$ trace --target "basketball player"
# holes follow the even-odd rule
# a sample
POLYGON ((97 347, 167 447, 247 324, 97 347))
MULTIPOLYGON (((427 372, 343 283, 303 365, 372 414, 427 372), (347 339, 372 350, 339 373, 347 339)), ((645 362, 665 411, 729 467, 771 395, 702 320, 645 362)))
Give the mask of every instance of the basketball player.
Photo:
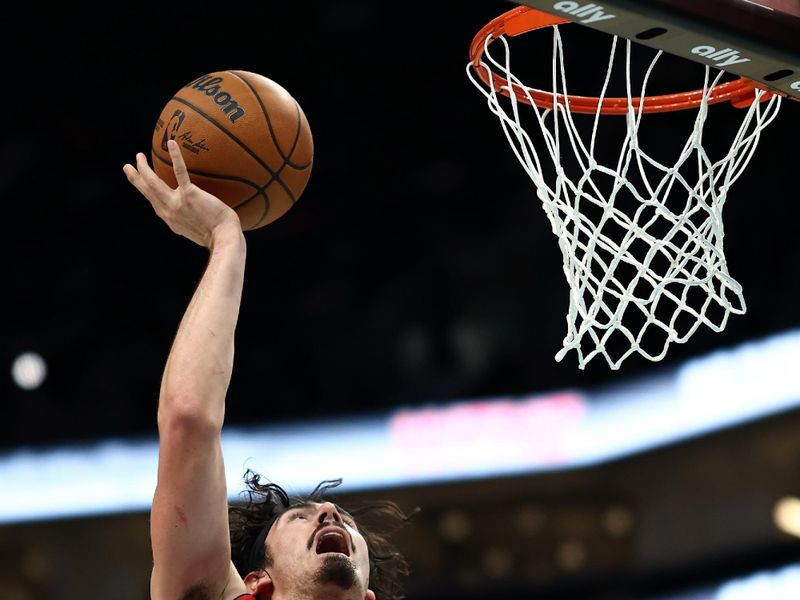
MULTIPOLYGON (((192 184, 177 144, 172 140, 167 143, 178 187, 174 190, 156 175, 141 152, 136 158, 136 167, 126 163, 123 170, 131 184, 148 199, 158 216, 175 232, 210 250, 210 260, 184 315, 166 363, 161 384, 158 412, 159 448, 158 481, 151 513, 151 535, 154 563, 151 580, 152 600, 340 600, 393 600, 401 597, 399 576, 408 572, 404 561, 383 536, 368 531, 355 520, 364 511, 351 514, 323 498, 324 492, 341 481, 324 482, 306 499, 290 499, 278 485, 264 484, 251 472, 247 479, 249 501, 244 506, 228 507, 220 437, 234 354, 234 335, 243 287, 246 245, 237 214, 223 202, 192 184)), ((393 502, 370 506, 371 511, 399 521, 408 520, 393 502)))

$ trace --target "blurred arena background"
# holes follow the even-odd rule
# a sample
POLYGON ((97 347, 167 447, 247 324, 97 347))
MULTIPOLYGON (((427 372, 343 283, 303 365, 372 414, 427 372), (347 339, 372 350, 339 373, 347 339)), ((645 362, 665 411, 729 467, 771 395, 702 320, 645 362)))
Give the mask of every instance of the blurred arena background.
MULTIPOLYGON (((465 72, 469 42, 486 22, 514 5, 497 0, 471 4, 446 0, 433 3, 151 3, 103 8, 16 6, 3 26, 5 122, 0 136, 0 192, 3 202, 2 386, 0 436, 0 600, 76 599, 90 593, 120 600, 147 599, 150 562, 147 507, 155 479, 155 414, 160 376, 177 324, 205 264, 205 252, 168 231, 126 181, 121 166, 149 147, 152 127, 163 105, 182 85, 207 72, 234 68, 258 72, 282 84, 302 104, 315 138, 315 163, 309 186, 296 206, 278 222, 248 235, 248 269, 226 416, 230 493, 248 465, 300 492, 315 479, 343 476, 345 498, 388 497, 423 513, 398 539, 412 564, 409 599, 526 598, 686 600, 800 597, 800 544, 795 537, 800 490, 800 349, 797 148, 800 106, 788 101, 728 199, 725 246, 730 272, 743 286, 748 309, 719 334, 702 329, 657 365, 633 356, 616 373, 597 360, 581 372, 573 356, 554 362, 566 328, 567 290, 559 250, 532 187, 465 72)), ((719 106, 721 120, 735 109, 719 106)))

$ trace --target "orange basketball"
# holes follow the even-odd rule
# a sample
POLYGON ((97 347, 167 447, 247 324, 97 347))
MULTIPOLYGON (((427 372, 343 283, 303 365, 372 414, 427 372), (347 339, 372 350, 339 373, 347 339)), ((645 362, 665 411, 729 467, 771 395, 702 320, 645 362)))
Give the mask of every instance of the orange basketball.
POLYGON ((174 138, 179 145, 193 183, 219 198, 237 211, 244 230, 254 229, 270 223, 287 212, 305 189, 311 170, 313 158, 313 140, 307 120, 300 106, 283 87, 263 76, 245 71, 226 71, 207 74, 187 84, 167 103, 158 120, 153 134, 152 161, 157 174, 172 187, 177 187, 166 142, 174 138))

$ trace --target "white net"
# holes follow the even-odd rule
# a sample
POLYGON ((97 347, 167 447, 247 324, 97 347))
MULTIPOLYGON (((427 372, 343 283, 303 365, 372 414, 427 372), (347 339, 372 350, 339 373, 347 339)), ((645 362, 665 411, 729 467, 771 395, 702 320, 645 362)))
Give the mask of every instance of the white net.
MULTIPOLYGON (((722 212, 730 187, 742 173, 756 149, 761 132, 777 115, 781 98, 776 95, 762 102, 763 91, 759 90, 749 108, 742 109, 743 120, 719 159, 711 159, 703 145, 703 130, 708 113, 707 96, 720 81, 722 71, 713 77, 706 67, 703 101, 674 164, 663 164, 638 144, 643 115, 642 104, 649 78, 660 53, 649 63, 639 92, 631 93, 631 42, 625 43, 625 77, 628 101, 626 115, 603 118, 625 121, 625 131, 616 164, 601 164, 595 151, 601 113, 579 117, 592 122, 581 124, 582 134, 569 107, 561 36, 558 27, 553 27, 552 109, 538 108, 530 94, 534 92, 511 73, 509 44, 504 35, 497 38, 494 47, 504 49, 501 61, 489 55, 489 38, 484 44, 484 58, 476 69, 490 69, 502 76, 505 89, 524 92, 531 106, 519 101, 515 93, 504 95, 489 76, 487 85, 467 66, 468 76, 488 100, 488 107, 499 120, 512 149, 535 186, 563 255, 563 270, 570 288, 566 335, 556 361, 575 349, 581 369, 594 357, 601 354, 613 370, 634 352, 654 361, 662 360, 672 342, 683 343, 703 324, 715 331, 724 330, 729 314, 743 314, 746 308, 740 284, 729 275, 723 248, 722 212), (565 166, 568 156, 574 165, 568 174, 565 166), (521 121, 522 114, 528 115, 528 131, 521 121)), ((614 37, 604 85, 598 96, 602 99, 606 95, 618 45, 614 37)))

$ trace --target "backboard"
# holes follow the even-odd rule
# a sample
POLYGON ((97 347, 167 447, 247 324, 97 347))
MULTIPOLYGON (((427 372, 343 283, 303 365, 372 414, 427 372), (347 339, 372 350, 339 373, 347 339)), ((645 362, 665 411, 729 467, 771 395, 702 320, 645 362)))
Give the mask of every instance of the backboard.
POLYGON ((525 0, 516 2, 592 28, 745 77, 800 100, 800 0, 604 0, 600 2, 548 0, 525 0))

